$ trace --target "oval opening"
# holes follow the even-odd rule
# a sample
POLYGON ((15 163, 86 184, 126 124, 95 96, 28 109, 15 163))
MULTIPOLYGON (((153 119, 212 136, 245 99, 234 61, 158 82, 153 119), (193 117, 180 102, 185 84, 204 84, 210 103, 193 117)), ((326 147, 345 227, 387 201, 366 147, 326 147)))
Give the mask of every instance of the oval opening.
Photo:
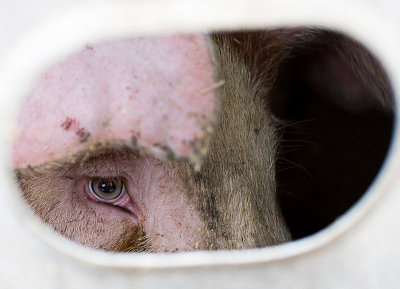
MULTIPOLYGON (((275 29, 270 31, 277 36, 278 48, 285 52, 285 56, 274 70, 276 77, 265 89, 271 97, 264 104, 270 105, 279 138, 276 170, 278 199, 285 219, 294 240, 315 233, 328 226, 344 213, 363 195, 375 178, 383 162, 390 142, 393 123, 393 97, 387 77, 380 65, 368 51, 356 42, 341 34, 326 30, 312 28, 312 33, 306 37, 300 33, 303 28, 275 29)), ((241 32, 232 34, 231 41, 239 45, 248 38, 259 37, 265 32, 241 32)), ((253 67, 254 63, 247 63, 257 52, 253 51, 243 57, 245 68, 253 67)), ((60 127, 65 128, 69 124, 62 123, 60 127)), ((258 134, 256 126, 253 133, 258 134)), ((257 71, 261 78, 262 72, 257 71)), ((272 51, 277 47, 272 45, 272 51)), ((258 79, 261 83, 266 80, 258 79)))

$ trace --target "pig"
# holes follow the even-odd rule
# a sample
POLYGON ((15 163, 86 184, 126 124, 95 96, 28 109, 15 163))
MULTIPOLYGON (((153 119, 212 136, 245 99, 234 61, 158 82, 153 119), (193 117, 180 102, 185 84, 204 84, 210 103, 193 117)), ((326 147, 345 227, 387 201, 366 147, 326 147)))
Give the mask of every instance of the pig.
MULTIPOLYGON (((301 123, 297 116, 307 120, 309 108, 315 103, 324 103, 315 109, 324 112, 326 103, 350 115, 367 114, 376 120, 376 131, 383 132, 374 146, 377 157, 366 164, 372 169, 358 177, 362 185, 358 187, 351 186, 351 202, 360 197, 379 168, 389 143, 393 110, 392 94, 388 78, 375 58, 357 42, 339 33, 320 28, 299 27, 255 31, 215 32, 208 35, 168 35, 114 40, 88 45, 45 72, 23 102, 18 122, 21 132, 13 144, 13 156, 18 184, 27 203, 42 220, 60 234, 84 246, 100 250, 124 252, 172 252, 201 250, 242 249, 275 246, 317 231, 333 221, 351 205, 348 201, 332 210, 314 227, 303 230, 307 205, 299 203, 304 209, 294 207, 293 200, 302 199, 325 211, 324 201, 318 201, 318 194, 328 193, 327 201, 333 195, 345 196, 348 190, 330 192, 331 180, 342 182, 328 170, 316 188, 310 189, 309 181, 298 175, 312 175, 322 171, 321 166, 305 168, 301 165, 309 154, 321 161, 320 152, 331 153, 329 149, 324 151, 324 143, 312 139, 308 150, 292 155, 290 141, 302 143, 301 136, 290 137, 301 123)), ((318 219, 319 210, 310 219, 318 219)))

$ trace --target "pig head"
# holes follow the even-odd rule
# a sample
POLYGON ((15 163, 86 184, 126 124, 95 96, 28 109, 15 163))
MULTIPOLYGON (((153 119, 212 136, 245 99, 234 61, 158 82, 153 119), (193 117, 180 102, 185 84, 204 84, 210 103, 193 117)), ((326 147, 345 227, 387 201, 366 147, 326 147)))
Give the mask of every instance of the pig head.
POLYGON ((169 252, 214 249, 237 249, 270 246, 286 242, 292 238, 277 201, 276 168, 283 121, 279 120, 271 109, 272 97, 281 67, 293 54, 295 48, 325 42, 332 44, 334 51, 349 51, 339 57, 344 61, 353 61, 349 72, 357 86, 372 92, 373 96, 360 101, 356 90, 335 93, 342 96, 338 101, 327 93, 326 98, 352 110, 352 101, 367 106, 391 107, 387 81, 369 54, 354 48, 355 43, 320 30, 300 28, 253 32, 159 36, 113 40, 88 45, 51 67, 43 74, 23 102, 18 122, 19 134, 14 143, 14 163, 20 188, 28 203, 41 219, 59 233, 85 246, 112 251, 134 251, 169 252))

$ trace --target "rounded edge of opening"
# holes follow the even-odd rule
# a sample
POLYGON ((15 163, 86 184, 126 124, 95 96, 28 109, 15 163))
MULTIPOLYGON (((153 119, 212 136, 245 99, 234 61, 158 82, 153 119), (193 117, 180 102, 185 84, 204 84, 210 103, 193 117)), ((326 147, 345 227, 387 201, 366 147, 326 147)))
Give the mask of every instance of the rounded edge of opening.
MULTIPOLYGON (((394 167, 398 167, 400 156, 399 146, 400 137, 397 132, 398 118, 396 114, 391 144, 381 169, 371 185, 358 202, 334 223, 317 233, 302 239, 278 246, 238 251, 207 251, 182 253, 166 254, 137 254, 134 259, 124 253, 108 253, 85 248, 54 233, 29 211, 12 181, 4 176, 10 176, 10 167, 2 167, 4 183, 15 188, 7 191, 13 212, 32 233, 58 251, 75 260, 92 265, 119 268, 166 268, 247 264, 263 263, 295 257, 320 248, 339 238, 362 219, 384 193, 389 190, 395 176, 390 174, 394 167)), ((40 71, 54 60, 84 43, 99 39, 145 32, 153 33, 157 30, 152 26, 146 28, 146 21, 142 21, 137 30, 138 20, 121 22, 119 17, 133 11, 137 4, 140 8, 135 13, 143 13, 149 9, 145 4, 120 2, 112 8, 105 2, 100 5, 96 3, 97 12, 88 19, 87 12, 94 8, 86 4, 68 11, 61 17, 52 18, 41 27, 26 37, 13 51, 3 67, 4 82, 8 86, 2 86, 2 95, 18 95, 19 97, 11 99, 2 98, 5 113, 3 117, 6 130, 13 130, 12 120, 19 101, 40 71), (74 16, 74 27, 70 30, 78 33, 59 41, 52 36, 61 33, 56 29, 69 21, 74 16), (104 14, 109 18, 115 17, 118 24, 109 26, 110 21, 104 21, 104 14), (48 55, 41 50, 44 44, 56 43, 48 48, 48 55), (21 66, 16 69, 16 62, 23 64, 21 73, 21 66), (105 13, 111 8, 114 13, 105 13), (18 83, 26 83, 21 87, 18 83), (86 26, 81 23, 90 24, 86 26)), ((398 41, 393 30, 383 24, 381 17, 366 9, 344 22, 348 5, 341 1, 330 7, 317 6, 311 1, 309 5, 303 2, 301 11, 296 5, 291 7, 275 3, 264 3, 265 8, 274 11, 285 8, 287 14, 264 21, 256 17, 251 21, 239 23, 240 26, 257 28, 272 26, 301 25, 315 23, 343 32, 357 39, 375 54, 388 74, 395 95, 396 111, 399 103, 400 79, 400 56, 393 60, 395 50, 389 46, 391 37, 398 41), (312 12, 320 9, 318 16, 305 10, 313 5, 312 12), (386 33, 379 33, 383 28, 386 33)), ((201 24, 201 17, 186 28, 186 31, 213 27, 219 21, 216 16, 212 19, 203 16, 204 25, 201 24)), ((166 32, 186 21, 183 14, 177 21, 164 20, 158 23, 160 28, 164 22, 171 22, 162 32, 166 32)), ((2 150, 3 164, 10 163, 9 145, 2 150)), ((236 24, 228 17, 218 26, 224 28, 233 28, 236 24)), ((162 5, 157 9, 172 9, 162 5)), ((240 11, 240 7, 233 7, 235 11, 240 11)), ((212 9, 211 5, 202 10, 212 9)), ((217 1, 221 4, 225 1, 217 1)))

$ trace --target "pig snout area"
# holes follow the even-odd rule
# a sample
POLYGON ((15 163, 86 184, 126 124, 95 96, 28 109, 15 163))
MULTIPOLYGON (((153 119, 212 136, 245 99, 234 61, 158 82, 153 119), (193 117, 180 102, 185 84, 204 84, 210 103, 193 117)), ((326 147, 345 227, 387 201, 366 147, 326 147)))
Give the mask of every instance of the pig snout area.
POLYGON ((28 202, 44 221, 52 226, 56 231, 81 244, 101 249, 116 251, 184 251, 206 248, 203 220, 189 193, 183 193, 186 185, 169 170, 169 160, 186 159, 196 162, 204 154, 215 117, 216 104, 214 87, 216 83, 208 43, 204 35, 173 35, 162 37, 145 37, 112 41, 96 44, 87 44, 79 51, 67 57, 43 73, 22 104, 18 120, 19 133, 13 145, 13 159, 15 169, 24 176, 20 185, 28 202), (37 202, 41 198, 51 200, 45 204, 37 202), (35 191, 34 196, 28 195, 25 191, 35 191))

